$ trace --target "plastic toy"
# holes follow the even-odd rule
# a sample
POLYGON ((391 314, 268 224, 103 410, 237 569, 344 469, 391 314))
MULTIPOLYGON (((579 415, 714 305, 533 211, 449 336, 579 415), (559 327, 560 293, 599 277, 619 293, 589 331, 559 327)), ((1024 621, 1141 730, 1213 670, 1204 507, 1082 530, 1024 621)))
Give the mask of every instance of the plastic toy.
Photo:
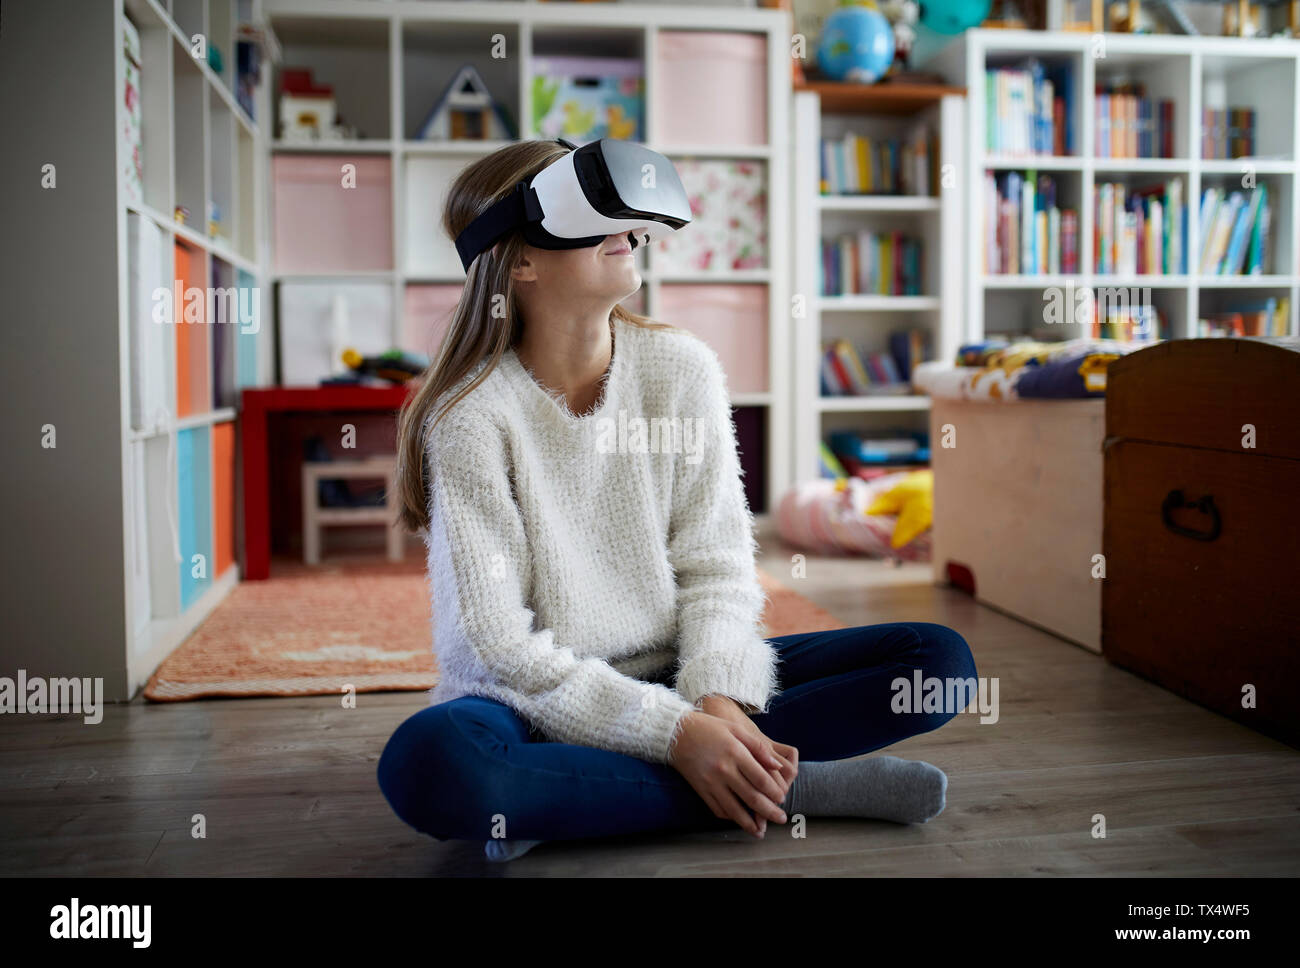
POLYGON ((351 347, 342 352, 342 360, 353 372, 355 376, 370 376, 396 383, 404 383, 422 374, 428 365, 428 361, 400 350, 392 350, 377 356, 366 357, 351 347))

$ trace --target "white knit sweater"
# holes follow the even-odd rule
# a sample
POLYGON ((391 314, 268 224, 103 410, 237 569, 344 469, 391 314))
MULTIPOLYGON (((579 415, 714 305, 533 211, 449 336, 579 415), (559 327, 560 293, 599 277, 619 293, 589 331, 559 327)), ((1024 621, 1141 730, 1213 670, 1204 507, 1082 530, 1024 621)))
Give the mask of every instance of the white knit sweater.
MULTIPOLYGON (((681 721, 704 695, 723 694, 763 712, 778 691, 776 650, 764 639, 761 616, 766 597, 755 573, 752 517, 745 498, 724 371, 714 351, 688 332, 652 330, 613 320, 613 360, 595 410, 577 417, 535 380, 513 351, 436 425, 429 437, 430 527, 426 533, 436 655, 442 676, 430 703, 476 694, 506 703, 552 741, 602 748, 666 764, 681 721), (642 680, 672 665, 675 689, 642 680)), ((484 361, 463 379, 457 390, 481 371, 484 361)))

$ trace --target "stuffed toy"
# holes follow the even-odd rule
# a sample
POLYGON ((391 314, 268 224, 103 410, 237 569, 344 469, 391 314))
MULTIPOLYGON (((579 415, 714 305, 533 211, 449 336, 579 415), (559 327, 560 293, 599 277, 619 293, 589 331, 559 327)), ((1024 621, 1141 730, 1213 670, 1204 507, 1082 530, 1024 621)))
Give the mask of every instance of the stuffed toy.
POLYGON ((868 509, 877 496, 886 493, 910 476, 910 472, 898 472, 867 482, 856 477, 822 478, 799 483, 790 488, 779 502, 776 517, 778 532, 786 542, 796 547, 827 555, 856 554, 896 561, 929 561, 931 548, 928 535, 923 533, 906 545, 890 547, 891 537, 897 530, 897 518, 889 514, 870 514, 868 509))
POLYGON ((894 514, 898 516, 891 540, 891 547, 896 550, 908 544, 930 528, 933 518, 933 473, 930 469, 910 473, 888 490, 876 496, 866 510, 867 515, 894 514))

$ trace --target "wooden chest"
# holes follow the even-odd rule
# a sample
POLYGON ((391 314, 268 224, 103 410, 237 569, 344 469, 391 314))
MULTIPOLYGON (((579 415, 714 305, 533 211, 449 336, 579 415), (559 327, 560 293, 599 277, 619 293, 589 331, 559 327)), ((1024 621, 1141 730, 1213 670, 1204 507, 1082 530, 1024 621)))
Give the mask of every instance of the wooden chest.
POLYGON ((1198 339, 1168 341, 1113 362, 1107 371, 1103 546, 1106 572, 1102 585, 1102 649, 1108 659, 1194 701, 1292 745, 1300 745, 1300 340, 1198 339))

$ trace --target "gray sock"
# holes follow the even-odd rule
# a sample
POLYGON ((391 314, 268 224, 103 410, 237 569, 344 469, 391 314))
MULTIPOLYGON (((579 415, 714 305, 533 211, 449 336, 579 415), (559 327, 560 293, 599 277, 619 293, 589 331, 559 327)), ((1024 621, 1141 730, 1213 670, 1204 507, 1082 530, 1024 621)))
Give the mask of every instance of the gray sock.
POLYGON ((923 823, 938 815, 946 805, 947 775, 931 764, 884 755, 865 759, 801 762, 794 782, 782 807, 790 817, 799 814, 809 817, 857 817, 889 820, 898 823, 923 823))
POLYGON ((485 846, 485 853, 488 859, 495 862, 506 862, 522 856, 544 841, 537 840, 505 839, 498 838, 486 841, 485 846))

